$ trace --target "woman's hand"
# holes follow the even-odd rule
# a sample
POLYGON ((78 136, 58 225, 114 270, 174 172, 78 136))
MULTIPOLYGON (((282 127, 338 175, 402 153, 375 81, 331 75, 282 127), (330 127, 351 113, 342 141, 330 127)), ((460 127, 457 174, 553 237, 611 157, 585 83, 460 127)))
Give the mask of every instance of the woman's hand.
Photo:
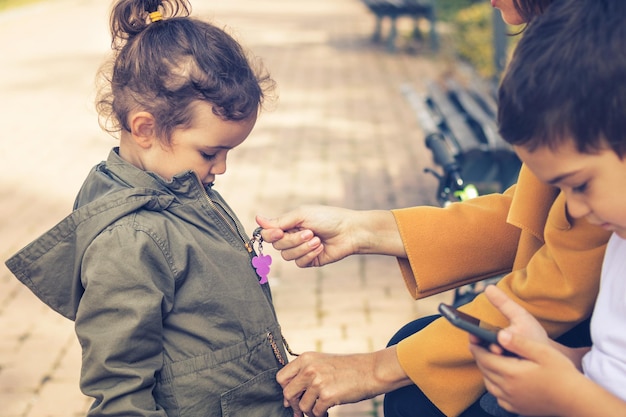
POLYGON ((410 384, 410 380, 400 366, 396 355, 395 346, 380 351, 363 354, 338 355, 312 352, 307 352, 302 354, 279 371, 277 375, 277 381, 282 386, 285 400, 285 405, 293 408, 295 417, 309 416, 314 417, 321 417, 326 415, 328 409, 336 405, 360 401, 401 387, 410 384))
POLYGON ((264 241, 271 243, 275 249, 280 251, 284 260, 294 260, 299 267, 322 266, 342 259, 350 255, 360 253, 373 253, 400 256, 407 256, 392 213, 388 211, 359 211, 327 206, 303 206, 271 220, 258 215, 255 220, 263 228, 262 235, 264 241))

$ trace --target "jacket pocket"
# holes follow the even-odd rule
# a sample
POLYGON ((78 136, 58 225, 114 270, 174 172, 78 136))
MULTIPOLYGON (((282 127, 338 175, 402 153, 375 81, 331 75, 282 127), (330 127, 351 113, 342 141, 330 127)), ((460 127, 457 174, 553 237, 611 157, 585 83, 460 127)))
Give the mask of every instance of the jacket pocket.
POLYGON ((293 411, 289 408, 283 407, 283 398, 282 389, 276 380, 277 367, 263 372, 242 384, 222 394, 221 399, 222 417, 293 417, 293 411))

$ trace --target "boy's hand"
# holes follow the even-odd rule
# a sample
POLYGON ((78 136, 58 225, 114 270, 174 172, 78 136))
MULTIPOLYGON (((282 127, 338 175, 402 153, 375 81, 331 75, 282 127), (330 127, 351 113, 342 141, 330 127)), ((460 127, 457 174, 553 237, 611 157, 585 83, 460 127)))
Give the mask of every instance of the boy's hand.
POLYGON ((538 321, 523 308, 510 299, 505 293, 495 286, 491 285, 485 289, 485 294, 491 303, 510 320, 510 325, 498 333, 498 343, 505 349, 519 356, 518 358, 503 356, 500 346, 492 345, 489 351, 477 344, 478 340, 474 336, 470 337, 470 350, 483 374, 487 390, 497 398, 500 405, 508 411, 525 415, 558 415, 559 409, 571 394, 564 389, 568 380, 581 375, 570 359, 554 346, 555 342, 551 341, 538 321))
POLYGON ((470 348, 479 368, 483 374, 487 390, 497 398, 500 405, 508 411, 524 415, 561 415, 564 405, 571 400, 570 382, 575 381, 582 375, 568 358, 553 346, 511 332, 506 329, 499 333, 498 341, 506 350, 516 353, 521 358, 513 358, 492 353, 477 345, 472 344, 470 348))
POLYGON ((550 339, 545 330, 537 320, 527 311, 507 296, 501 289, 494 285, 488 285, 484 292, 489 301, 509 320, 510 324, 506 329, 510 332, 521 335, 541 343, 550 344, 550 339))

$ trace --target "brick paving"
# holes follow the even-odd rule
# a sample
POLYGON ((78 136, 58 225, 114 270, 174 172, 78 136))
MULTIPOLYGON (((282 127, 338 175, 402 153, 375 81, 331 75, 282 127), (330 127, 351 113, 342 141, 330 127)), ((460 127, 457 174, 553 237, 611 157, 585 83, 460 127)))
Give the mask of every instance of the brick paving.
MULTIPOLYGON (((279 85, 279 99, 261 116, 251 137, 229 157, 229 171, 215 183, 251 232, 257 212, 272 218, 300 204, 319 203, 364 209, 387 209, 422 204, 434 204, 434 180, 422 172, 432 161, 423 144, 419 127, 399 88, 406 82, 423 91, 425 81, 450 69, 444 54, 432 55, 427 46, 401 37, 398 53, 392 54, 369 41, 375 21, 359 0, 235 0, 211 2, 194 1, 194 12, 228 28, 243 44, 261 58, 279 85)), ((93 105, 94 75, 109 50, 108 3, 101 0, 58 0, 0 14, 0 125, 2 129, 0 144, 0 257, 2 261, 68 214, 75 194, 89 169, 105 157, 116 141, 99 129, 93 105)), ((275 256, 271 278, 276 307, 285 335, 295 351, 315 350, 338 353, 365 352, 382 348, 397 329, 414 318, 434 312, 438 300, 449 298, 449 293, 415 303, 405 289, 394 258, 378 256, 352 257, 324 268, 302 269, 281 260, 270 246, 265 251, 275 256)), ((90 402, 77 388, 81 353, 70 322, 51 311, 22 286, 2 264, 0 271, 0 417, 68 417, 85 415, 90 402)), ((332 417, 382 416, 379 398, 333 408, 332 417)))

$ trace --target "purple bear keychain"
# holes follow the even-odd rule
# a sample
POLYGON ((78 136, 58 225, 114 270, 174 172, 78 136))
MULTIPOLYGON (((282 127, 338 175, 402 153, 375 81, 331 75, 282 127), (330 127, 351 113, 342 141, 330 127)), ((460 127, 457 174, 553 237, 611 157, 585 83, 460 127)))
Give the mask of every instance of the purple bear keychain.
POLYGON ((266 284, 268 281, 268 277, 270 270, 270 266, 272 262, 272 259, 270 255, 264 255, 262 246, 263 240, 261 234, 262 228, 258 227, 253 233, 252 239, 250 241, 250 245, 254 250, 254 242, 258 242, 258 254, 252 258, 252 266, 255 268, 256 272, 260 279, 258 284, 266 284))

